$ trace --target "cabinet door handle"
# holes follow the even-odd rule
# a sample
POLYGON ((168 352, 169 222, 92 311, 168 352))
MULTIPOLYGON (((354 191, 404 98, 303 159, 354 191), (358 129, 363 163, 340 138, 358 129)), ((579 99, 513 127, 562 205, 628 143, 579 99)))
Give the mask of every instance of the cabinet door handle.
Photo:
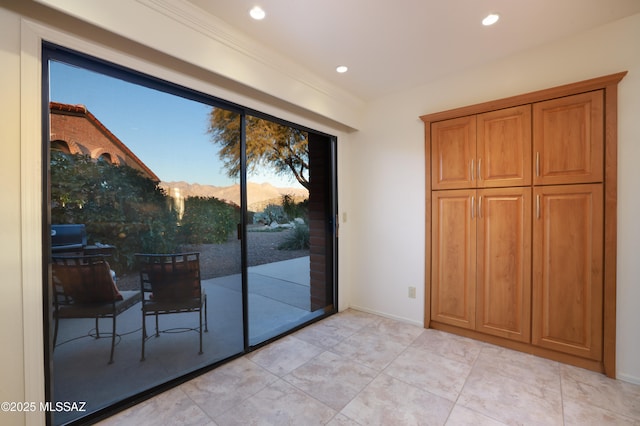
POLYGON ((481 158, 478 159, 477 174, 477 179, 480 180, 482 179, 481 166, 481 158))
POLYGON ((474 219, 475 217, 475 198, 473 195, 471 198, 471 218, 474 219))
POLYGON ((481 195, 479 198, 478 213, 478 217, 481 218, 483 217, 482 206, 482 201, 483 197, 481 195))
POLYGON ((540 177, 540 155, 539 151, 537 152, 536 153, 536 167, 535 165, 536 171, 536 176, 540 177))
POLYGON ((475 174, 474 167, 474 159, 471 159, 470 166, 470 173, 471 181, 475 180, 474 179, 474 172, 475 174))
POLYGON ((539 219, 540 219, 540 195, 538 194, 536 198, 536 218, 539 219))

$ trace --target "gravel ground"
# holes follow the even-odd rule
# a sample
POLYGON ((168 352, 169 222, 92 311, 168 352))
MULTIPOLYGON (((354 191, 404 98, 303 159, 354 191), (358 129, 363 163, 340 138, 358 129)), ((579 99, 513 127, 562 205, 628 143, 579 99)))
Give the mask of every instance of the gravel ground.
MULTIPOLYGON (((223 244, 208 244, 183 246, 182 251, 193 251, 200 252, 201 279, 209 279, 241 272, 240 240, 233 239, 223 244)), ((278 231, 258 231, 248 232, 248 266, 252 266, 296 258, 310 255, 308 250, 279 250, 278 247, 292 231, 285 229, 278 231)), ((139 288, 139 276, 135 274, 118 276, 117 285, 120 290, 130 290, 139 288)))

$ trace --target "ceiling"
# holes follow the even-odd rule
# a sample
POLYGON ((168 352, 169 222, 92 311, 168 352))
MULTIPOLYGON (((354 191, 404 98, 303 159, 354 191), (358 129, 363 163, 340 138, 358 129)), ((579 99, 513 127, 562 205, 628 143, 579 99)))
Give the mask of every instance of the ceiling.
POLYGON ((203 10, 202 18, 223 21, 243 36, 253 40, 255 46, 265 45, 264 52, 275 51, 274 59, 284 57, 306 68, 319 77, 365 101, 428 83, 449 74, 458 72, 584 31, 633 14, 640 13, 640 0, 358 0, 187 0, 193 5, 203 10), (251 20, 247 12, 257 4, 266 11, 266 18, 260 21, 251 20), (481 23, 482 18, 493 11, 502 17, 494 26, 484 27, 481 23), (350 67, 347 73, 339 74, 334 70, 339 64, 350 67))

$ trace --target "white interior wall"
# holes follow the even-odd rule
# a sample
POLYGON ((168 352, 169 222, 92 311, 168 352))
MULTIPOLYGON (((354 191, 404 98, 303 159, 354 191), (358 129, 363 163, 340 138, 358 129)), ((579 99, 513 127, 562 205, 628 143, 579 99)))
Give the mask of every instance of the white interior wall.
MULTIPOLYGON (((634 260, 639 247, 640 226, 635 219, 640 211, 640 201, 635 195, 634 184, 640 181, 640 168, 634 166, 640 156, 640 125, 634 117, 640 108, 640 55, 635 43, 640 37, 640 14, 579 36, 453 76, 432 84, 382 99, 369 105, 360 133, 347 133, 343 128, 315 120, 304 112, 296 113, 260 96, 202 82, 142 61, 140 65, 175 81, 222 97, 338 136, 340 213, 340 308, 352 306, 422 325, 424 269, 424 172, 423 127, 419 115, 540 89, 625 70, 630 72, 620 85, 619 112, 618 367, 618 377, 640 383, 640 343, 634 326, 640 322, 640 311, 634 308, 640 300, 640 264, 634 260), (417 299, 409 299, 406 292, 409 286, 417 287, 417 299)), ((24 51, 25 33, 21 33, 21 16, 5 10, 0 2, 0 92, 3 100, 0 104, 0 138, 3 142, 0 175, 3 186, 3 207, 0 211, 0 265, 4 274, 0 291, 0 339, 4 346, 0 368, 0 399, 7 401, 28 401, 43 386, 42 367, 37 361, 40 355, 27 341, 36 342, 41 334, 33 333, 41 322, 22 306, 37 308, 37 302, 27 300, 37 289, 37 254, 27 249, 40 244, 31 236, 38 235, 38 230, 25 231, 27 222, 40 213, 32 207, 40 195, 29 191, 29 181, 39 177, 38 170, 22 169, 20 164, 39 147, 39 118, 20 103, 25 92, 35 92, 33 65, 38 56, 24 51)), ((41 424, 42 416, 3 413, 2 422, 9 424, 41 424)), ((45 18, 47 24, 56 30, 56 18, 45 18)), ((29 95, 30 105, 40 101, 29 95)), ((139 60, 125 55, 125 62, 139 60)))
POLYGON ((407 286, 422 285, 424 278, 424 127, 418 116, 426 114, 543 89, 627 70, 628 74, 619 85, 619 155, 617 305, 617 378, 640 384, 640 340, 637 326, 640 322, 640 262, 636 261, 640 248, 640 198, 636 187, 640 180, 640 123, 637 118, 640 107, 640 51, 636 42, 640 39, 640 15, 636 15, 588 32, 454 75, 428 85, 380 99, 369 106, 361 131, 355 134, 349 149, 353 150, 348 181, 354 192, 353 197, 351 240, 354 249, 351 258, 352 275, 351 306, 416 323, 423 323, 423 288, 419 287, 418 299, 407 298, 407 286))
MULTIPOLYGON (((20 251, 21 243, 20 227, 21 219, 20 146, 20 105, 19 101, 20 85, 20 59, 19 55, 20 37, 19 22, 16 16, 0 13, 0 91, 2 99, 0 103, 0 141, 2 141, 2 154, 0 158, 0 182, 2 182, 2 207, 0 211, 0 268, 2 275, 0 282, 0 338, 3 348, 0 354, 0 401, 23 401, 25 396, 25 380, 23 342, 21 267, 20 251)), ((21 424, 24 414, 1 412, 0 422, 8 424, 21 424)))

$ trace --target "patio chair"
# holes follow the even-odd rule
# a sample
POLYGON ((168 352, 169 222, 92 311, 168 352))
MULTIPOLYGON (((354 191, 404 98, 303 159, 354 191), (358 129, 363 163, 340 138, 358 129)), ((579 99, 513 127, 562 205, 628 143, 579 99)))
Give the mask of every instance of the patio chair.
POLYGON ((164 332, 191 331, 199 331, 199 354, 203 354, 202 343, 203 323, 204 321, 204 332, 208 331, 207 320, 206 295, 201 286, 199 255, 198 251, 188 253, 162 254, 136 254, 137 259, 140 270, 143 327, 142 340, 142 352, 141 361, 145 361, 145 343, 148 338, 146 326, 146 316, 155 316, 155 336, 159 338, 160 332, 158 315, 185 313, 199 313, 199 323, 197 327, 182 329, 173 328, 162 330, 164 332))
POLYGON ((95 339, 100 338, 99 318, 112 318, 111 345, 109 364, 113 363, 116 335, 116 320, 117 316, 141 300, 141 295, 139 291, 119 291, 115 284, 110 266, 103 255, 83 256, 52 256, 53 315, 54 325, 53 347, 55 351, 58 335, 60 319, 81 318, 95 318, 95 339))

